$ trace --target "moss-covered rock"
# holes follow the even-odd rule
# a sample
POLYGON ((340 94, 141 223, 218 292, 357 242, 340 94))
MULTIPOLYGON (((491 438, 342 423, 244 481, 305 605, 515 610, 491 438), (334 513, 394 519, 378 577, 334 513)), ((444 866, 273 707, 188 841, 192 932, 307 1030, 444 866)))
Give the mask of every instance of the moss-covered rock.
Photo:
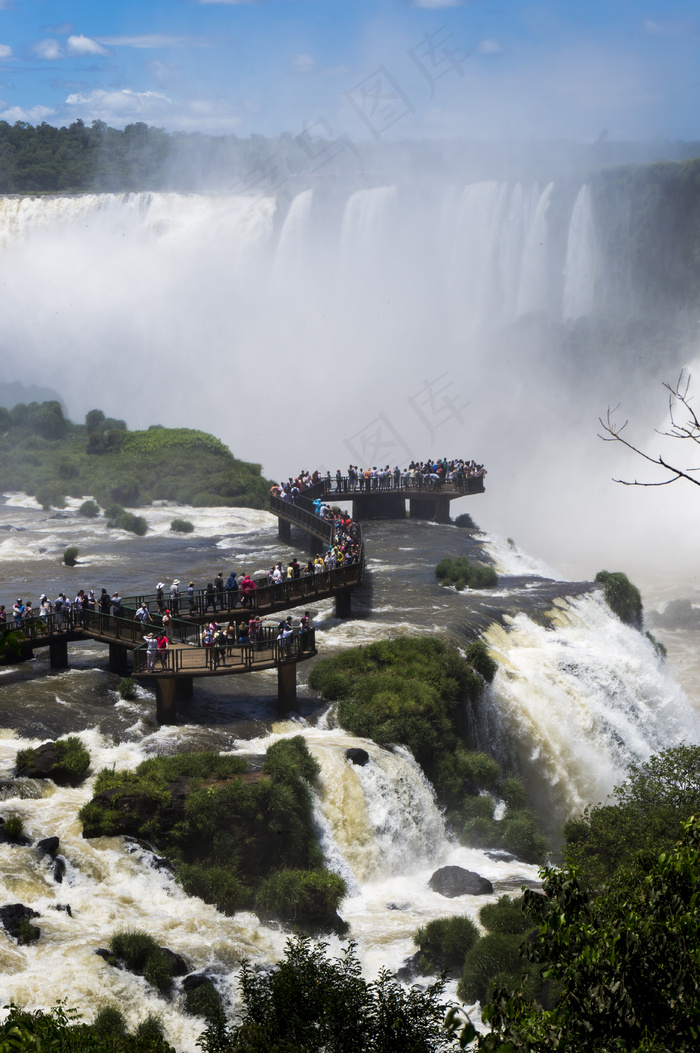
POLYGON ((262 771, 249 772, 243 758, 206 753, 150 758, 133 771, 104 770, 97 776, 94 798, 80 809, 84 837, 125 834, 145 839, 167 855, 175 866, 178 878, 189 895, 198 895, 228 913, 257 906, 288 921, 305 914, 332 920, 345 888, 342 880, 325 872, 313 820, 310 784, 320 770, 301 736, 278 741, 268 748, 262 771), (303 903, 290 892, 289 873, 305 875, 297 881, 303 903))
POLYGON ((638 588, 632 584, 624 573, 618 572, 599 571, 596 575, 595 582, 603 586, 604 594, 607 603, 610 608, 624 623, 641 630, 643 623, 643 606, 640 592, 638 588))
POLYGON ((90 763, 90 754, 78 736, 69 736, 67 738, 45 743, 38 747, 19 751, 16 757, 15 772, 16 776, 41 779, 48 778, 60 785, 78 786, 85 779, 90 763))

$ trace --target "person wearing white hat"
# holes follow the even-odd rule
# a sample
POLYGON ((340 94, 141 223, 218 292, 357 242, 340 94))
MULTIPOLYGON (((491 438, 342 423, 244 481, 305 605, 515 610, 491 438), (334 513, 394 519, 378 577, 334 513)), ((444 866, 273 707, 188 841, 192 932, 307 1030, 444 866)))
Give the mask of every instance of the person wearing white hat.
POLYGON ((158 610, 161 614, 164 607, 164 593, 163 595, 164 584, 163 582, 159 582, 156 587, 156 595, 158 610))
POLYGON ((156 658, 158 651, 158 640, 152 632, 143 637, 147 644, 147 668, 149 672, 154 672, 156 658))
POLYGON ((178 600, 180 579, 174 579, 169 589, 171 610, 173 614, 178 614, 179 606, 178 600))

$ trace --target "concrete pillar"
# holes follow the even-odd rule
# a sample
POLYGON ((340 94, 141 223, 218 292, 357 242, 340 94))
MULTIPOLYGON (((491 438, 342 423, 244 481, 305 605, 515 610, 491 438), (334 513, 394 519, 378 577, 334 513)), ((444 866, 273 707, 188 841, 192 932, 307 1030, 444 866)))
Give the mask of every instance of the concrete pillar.
POLYGON ((434 518, 437 523, 448 524, 451 522, 450 511, 450 498, 446 495, 437 495, 434 500, 434 518))
POLYGON ((293 707, 296 703, 297 698, 296 689, 296 662, 287 661, 278 664, 278 703, 284 707, 293 707))
POLYGON ((156 717, 158 725, 173 723, 176 715, 176 677, 170 677, 168 678, 159 678, 155 680, 156 698, 156 717))
POLYGON ((324 542, 319 538, 309 533, 309 554, 313 556, 323 551, 326 546, 324 546, 324 542))
POLYGON ((353 498, 353 518, 361 521, 366 519, 377 518, 405 519, 405 497, 403 493, 398 494, 387 491, 375 490, 363 495, 359 495, 353 498))
POLYGON ((278 520, 278 540, 287 542, 291 540, 291 525, 289 521, 280 517, 278 520))
POLYGON ((409 512, 410 518, 421 519, 432 519, 434 512, 433 500, 424 498, 411 498, 409 501, 409 512))
POLYGON ((63 669, 68 667, 68 657, 67 640, 62 637, 58 637, 51 640, 49 647, 50 667, 56 669, 63 669))
POLYGON ((122 645, 114 643, 109 643, 109 670, 114 673, 123 677, 129 675, 128 649, 122 645))
POLYGON ((351 592, 346 592, 338 593, 335 598, 335 616, 338 618, 347 618, 351 617, 351 592))

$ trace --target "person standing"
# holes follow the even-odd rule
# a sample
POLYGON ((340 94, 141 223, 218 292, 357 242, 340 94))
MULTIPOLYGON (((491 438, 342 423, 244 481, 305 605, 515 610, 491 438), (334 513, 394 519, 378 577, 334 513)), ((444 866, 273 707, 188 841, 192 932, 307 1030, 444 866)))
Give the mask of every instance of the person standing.
POLYGON ((177 615, 179 608, 179 589, 180 579, 174 579, 169 589, 170 595, 170 608, 173 614, 177 615))
POLYGON ((157 640, 157 651, 160 661, 162 670, 167 667, 168 650, 169 644, 168 639, 164 632, 161 633, 157 640))
POLYGON ((187 591, 189 606, 189 611, 190 615, 194 615, 196 612, 196 603, 194 594, 195 590, 194 581, 190 581, 188 586, 187 591))
POLYGON ((148 672, 155 672, 155 666, 156 656, 158 652, 158 642, 153 633, 149 633, 144 637, 147 646, 146 655, 148 672))
POLYGON ((163 633, 166 637, 169 643, 172 644, 173 640, 172 632, 173 620, 169 610, 167 608, 162 615, 162 627, 163 633))
POLYGON ((109 615, 110 605, 110 597, 108 591, 104 588, 102 588, 101 593, 99 600, 99 605, 101 614, 105 615, 109 615))

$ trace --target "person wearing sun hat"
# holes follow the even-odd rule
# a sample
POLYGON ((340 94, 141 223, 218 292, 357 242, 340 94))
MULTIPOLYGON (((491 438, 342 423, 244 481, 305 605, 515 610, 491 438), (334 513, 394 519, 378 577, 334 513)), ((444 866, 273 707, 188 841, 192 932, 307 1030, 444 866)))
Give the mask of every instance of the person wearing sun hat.
POLYGON ((153 633, 149 633, 144 636, 144 639, 147 645, 147 668, 149 672, 155 672, 155 663, 158 650, 158 641, 153 633))
POLYGON ((178 614, 179 605, 178 601, 180 580, 175 578, 169 588, 171 609, 174 614, 178 614))
POLYGON ((163 590, 165 586, 163 582, 158 582, 156 588, 156 597, 158 608, 158 612, 161 614, 164 607, 164 595, 163 590))

